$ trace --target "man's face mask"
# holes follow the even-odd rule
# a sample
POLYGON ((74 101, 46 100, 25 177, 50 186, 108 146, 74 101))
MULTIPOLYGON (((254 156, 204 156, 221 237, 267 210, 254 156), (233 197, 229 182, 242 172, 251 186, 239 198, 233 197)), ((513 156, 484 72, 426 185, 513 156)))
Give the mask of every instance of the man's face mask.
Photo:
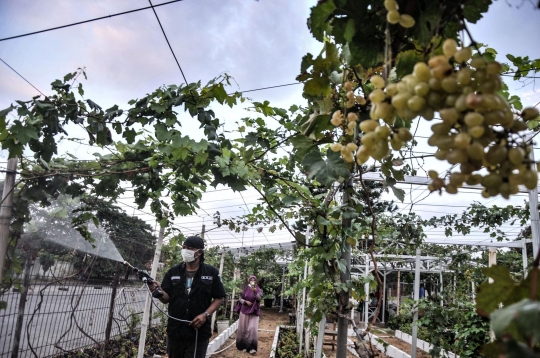
POLYGON ((195 259, 195 255, 196 251, 194 251, 187 249, 182 249, 181 254, 184 261, 185 262, 193 262, 195 259))

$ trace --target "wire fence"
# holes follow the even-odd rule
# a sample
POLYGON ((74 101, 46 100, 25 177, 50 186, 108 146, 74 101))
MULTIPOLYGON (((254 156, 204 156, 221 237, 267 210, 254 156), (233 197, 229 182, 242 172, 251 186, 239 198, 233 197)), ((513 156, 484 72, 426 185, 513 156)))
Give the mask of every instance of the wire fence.
MULTIPOLYGON (((35 264, 28 262, 22 275, 15 278, 20 283, 19 288, 13 286, 0 297, 0 300, 7 301, 7 309, 0 311, 0 358, 33 357, 48 357, 103 343, 106 338, 106 328, 110 326, 110 338, 127 334, 139 335, 135 331, 139 330, 148 290, 135 277, 120 281, 119 286, 113 287, 114 278, 89 278, 84 275, 73 274, 73 270, 68 267, 57 267, 46 275, 33 274, 35 264)), ((151 324, 161 324, 161 319, 154 314, 151 324)))

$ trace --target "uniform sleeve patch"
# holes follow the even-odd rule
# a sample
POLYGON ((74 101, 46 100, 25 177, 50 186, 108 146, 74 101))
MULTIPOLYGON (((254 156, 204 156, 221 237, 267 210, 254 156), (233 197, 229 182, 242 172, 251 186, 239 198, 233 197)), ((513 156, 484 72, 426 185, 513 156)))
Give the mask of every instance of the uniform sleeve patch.
POLYGON ((213 276, 201 276, 201 280, 213 280, 213 276))
POLYGON ((179 280, 182 278, 179 276, 171 276, 171 280, 179 280))

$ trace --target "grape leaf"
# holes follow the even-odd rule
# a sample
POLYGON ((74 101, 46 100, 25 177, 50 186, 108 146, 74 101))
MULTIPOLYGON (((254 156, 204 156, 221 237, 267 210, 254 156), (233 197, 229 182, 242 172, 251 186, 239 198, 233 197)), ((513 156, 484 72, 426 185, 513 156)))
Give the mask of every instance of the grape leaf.
POLYGON ((319 4, 311 9, 311 13, 308 22, 308 26, 314 37, 318 40, 322 42, 324 38, 324 33, 329 31, 331 29, 331 25, 327 21, 330 16, 336 8, 333 0, 329 0, 319 4))
POLYGON ((302 162, 302 165, 309 179, 314 178, 318 181, 327 186, 331 186, 336 180, 341 182, 348 178, 350 174, 347 166, 340 154, 329 150, 327 152, 327 156, 326 161, 322 156, 320 151, 316 148, 308 153, 302 162))

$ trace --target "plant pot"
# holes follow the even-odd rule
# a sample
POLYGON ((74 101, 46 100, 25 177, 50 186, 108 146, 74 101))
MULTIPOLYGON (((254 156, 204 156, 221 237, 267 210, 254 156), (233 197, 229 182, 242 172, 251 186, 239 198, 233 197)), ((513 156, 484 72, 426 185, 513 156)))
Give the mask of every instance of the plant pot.
POLYGON ((229 327, 229 321, 227 320, 219 320, 218 319, 217 324, 218 335, 222 333, 224 331, 229 327))
POLYGON ((264 301, 264 307, 271 308, 273 303, 273 299, 271 298, 266 298, 262 301, 264 301))

